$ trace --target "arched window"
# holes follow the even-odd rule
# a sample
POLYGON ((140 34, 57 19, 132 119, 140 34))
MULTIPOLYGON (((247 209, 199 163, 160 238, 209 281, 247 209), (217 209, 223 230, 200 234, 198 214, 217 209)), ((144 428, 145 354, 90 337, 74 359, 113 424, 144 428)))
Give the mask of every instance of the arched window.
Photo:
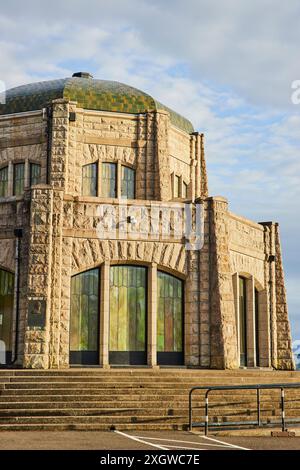
POLYGON ((172 365, 183 364, 184 360, 183 355, 183 281, 171 275, 164 272, 158 271, 158 275, 157 328, 157 360, 158 364, 172 365))
POLYGON ((5 270, 0 269, 0 340, 5 347, 6 357, 6 362, 10 361, 11 357, 12 345, 11 341, 12 329, 13 304, 14 300, 14 274, 11 273, 5 270))
POLYGON ((70 331, 70 362, 74 364, 98 364, 99 360, 99 273, 99 269, 93 269, 79 274, 72 277, 71 282, 71 308, 70 331))

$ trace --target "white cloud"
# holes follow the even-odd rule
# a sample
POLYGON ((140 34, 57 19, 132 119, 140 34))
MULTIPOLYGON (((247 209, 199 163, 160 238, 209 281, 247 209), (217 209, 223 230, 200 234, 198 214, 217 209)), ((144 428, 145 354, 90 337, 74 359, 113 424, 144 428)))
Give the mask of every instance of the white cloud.
POLYGON ((291 82, 300 77, 298 60, 300 7, 298 0, 254 0, 247 2, 229 0, 222 4, 216 0, 154 0, 150 2, 145 0, 54 0, 50 2, 9 0, 0 6, 0 79, 12 86, 36 80, 69 76, 72 72, 84 69, 93 73, 95 77, 121 81, 144 90, 191 119, 197 129, 205 132, 211 194, 228 195, 231 209, 255 220, 277 220, 281 223, 287 276, 291 301, 291 314, 294 325, 299 324, 297 313, 300 303, 296 295, 295 279, 300 265, 298 242, 300 229, 299 190, 300 164, 300 106, 291 105, 291 82))

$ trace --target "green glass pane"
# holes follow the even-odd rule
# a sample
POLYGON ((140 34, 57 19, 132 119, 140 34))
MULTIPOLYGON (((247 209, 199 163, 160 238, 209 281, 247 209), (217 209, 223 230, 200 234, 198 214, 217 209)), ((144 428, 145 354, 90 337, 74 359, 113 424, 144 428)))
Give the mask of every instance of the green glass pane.
POLYGON ((146 268, 131 266, 111 266, 110 283, 110 351, 145 351, 146 337, 146 268))
POLYGON ((145 351, 145 343, 146 337, 145 339, 146 310, 145 288, 146 287, 142 286, 137 289, 137 311, 136 316, 137 326, 136 330, 137 346, 137 351, 145 351))
POLYGON ((158 352, 181 352, 183 348, 183 310, 182 297, 183 285, 182 281, 166 273, 158 272, 158 299, 157 304, 158 308, 157 315, 157 348, 158 352))
POLYGON ((117 182, 116 175, 116 164, 114 163, 103 163, 102 166, 102 172, 101 193, 102 197, 115 198, 116 196, 116 186, 117 182))
POLYGON ((30 163, 30 185, 36 185, 40 183, 41 167, 39 164, 30 163))
POLYGON ((121 188, 121 197, 125 199, 134 199, 135 197, 135 171, 134 169, 123 166, 122 167, 121 188))
POLYGON ((24 190, 24 179, 25 167, 24 163, 19 163, 21 164, 15 164, 14 167, 14 195, 18 196, 23 194, 24 190))
MULTIPOLYGON (((118 318, 118 308, 119 310, 118 301, 118 288, 112 283, 110 287, 110 350, 115 351, 119 350, 118 349, 118 331, 119 327, 118 318)), ((111 271, 112 273, 112 268, 111 271)))
POLYGON ((8 196, 8 167, 7 167, 0 169, 0 197, 4 197, 8 196))

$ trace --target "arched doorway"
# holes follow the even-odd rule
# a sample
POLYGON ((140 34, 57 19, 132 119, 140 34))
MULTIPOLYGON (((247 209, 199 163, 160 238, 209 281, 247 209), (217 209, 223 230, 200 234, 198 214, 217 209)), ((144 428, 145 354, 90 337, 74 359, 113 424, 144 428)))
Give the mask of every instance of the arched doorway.
POLYGON ((146 329, 147 309, 147 267, 128 265, 117 265, 110 267, 110 309, 109 332, 109 360, 110 364, 123 365, 121 364, 141 365, 147 363, 147 354, 146 343, 147 333, 146 329))
POLYGON ((7 363, 11 361, 12 353, 12 333, 13 315, 14 293, 14 274, 5 270, 0 269, 0 329, 1 353, 1 362, 7 363))
POLYGON ((255 288, 255 313, 254 317, 255 323, 254 322, 255 336, 255 353, 256 367, 260 367, 260 359, 259 340, 259 292, 257 288, 255 288))
POLYGON ((70 364, 89 364, 91 365, 99 363, 99 284, 100 279, 99 269, 97 268, 79 274, 72 277, 71 282, 71 306, 70 329, 70 364))
POLYGON ((247 298, 246 279, 240 276, 239 279, 239 340, 240 362, 240 366, 245 367, 247 366, 247 298))
POLYGON ((171 275, 158 270, 158 282, 157 321, 157 363, 161 365, 181 365, 184 363, 183 340, 183 281, 171 275))

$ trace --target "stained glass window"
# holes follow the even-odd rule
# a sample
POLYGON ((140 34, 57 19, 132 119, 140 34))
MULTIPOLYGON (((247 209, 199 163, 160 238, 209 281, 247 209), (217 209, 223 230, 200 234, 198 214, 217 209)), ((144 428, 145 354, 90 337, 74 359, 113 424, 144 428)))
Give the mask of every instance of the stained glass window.
POLYGON ((0 169, 0 197, 6 197, 8 194, 8 167, 3 167, 5 168, 0 169))
POLYGON ((122 180, 121 193, 121 197, 125 199, 134 199, 135 197, 135 170, 131 168, 124 166, 122 166, 122 180))
POLYGON ((112 266, 110 269, 110 351, 145 351, 146 345, 146 291, 147 287, 146 276, 147 271, 145 267, 131 266, 112 266))
POLYGON ((11 273, 0 269, 0 340, 4 342, 6 351, 11 351, 11 340, 12 318, 13 309, 14 291, 14 275, 11 273))
POLYGON ((24 191, 24 182, 25 164, 23 163, 19 163, 14 165, 14 189, 13 194, 17 196, 22 195, 24 191))
POLYGON ((98 351, 99 319, 99 269, 94 269, 74 276, 71 281, 71 310, 70 333, 70 347, 71 351, 98 351))
POLYGON ((158 271, 158 295, 157 330, 157 352, 182 352, 183 348, 183 282, 179 279, 166 273, 158 271))
POLYGON ((31 163, 30 166, 30 186, 39 184, 40 182, 41 171, 41 167, 39 164, 31 163))
POLYGON ((117 165, 114 163, 103 163, 102 166, 102 180, 101 193, 102 197, 112 198, 116 198, 117 196, 117 165))
POLYGON ((247 366, 247 324, 246 313, 247 309, 246 290, 246 279, 242 277, 239 277, 239 325, 240 347, 240 366, 247 366))
POLYGON ((97 188, 98 168, 98 164, 96 163, 91 163, 93 164, 89 164, 82 167, 82 195, 85 196, 97 196, 97 188))

